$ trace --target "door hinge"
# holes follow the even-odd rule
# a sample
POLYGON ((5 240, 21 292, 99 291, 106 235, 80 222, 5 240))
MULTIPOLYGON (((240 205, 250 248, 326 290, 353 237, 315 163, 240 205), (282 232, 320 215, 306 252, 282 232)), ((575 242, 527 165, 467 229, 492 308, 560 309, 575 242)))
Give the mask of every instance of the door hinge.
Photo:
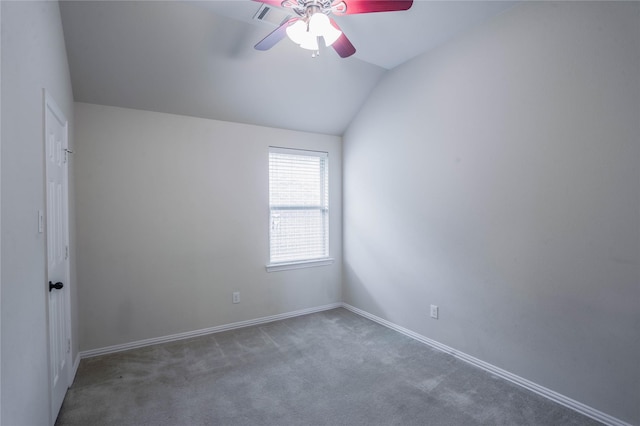
POLYGON ((67 346, 67 353, 70 353, 71 349, 71 342, 69 338, 67 341, 68 345, 67 346))
POLYGON ((68 260, 69 256, 69 247, 67 246, 65 246, 65 260, 68 260))

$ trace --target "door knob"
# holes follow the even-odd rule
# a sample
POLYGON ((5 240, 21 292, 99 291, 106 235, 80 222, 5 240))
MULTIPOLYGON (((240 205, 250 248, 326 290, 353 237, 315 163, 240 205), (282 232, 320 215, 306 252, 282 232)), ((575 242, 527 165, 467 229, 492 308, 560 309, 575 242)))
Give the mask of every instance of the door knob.
POLYGON ((56 289, 58 290, 63 288, 63 284, 62 282, 58 282, 54 284, 50 281, 49 282, 49 291, 50 293, 52 289, 56 289))

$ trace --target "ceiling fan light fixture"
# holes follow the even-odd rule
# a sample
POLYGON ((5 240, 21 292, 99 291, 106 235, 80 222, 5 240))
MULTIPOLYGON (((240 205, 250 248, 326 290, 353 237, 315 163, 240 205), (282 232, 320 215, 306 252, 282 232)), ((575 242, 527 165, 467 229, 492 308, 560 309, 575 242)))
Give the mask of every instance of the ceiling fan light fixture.
POLYGON ((319 49, 318 40, 317 42, 317 37, 310 34, 311 33, 305 33, 308 35, 306 39, 300 45, 301 48, 314 51, 318 51, 319 49))
POLYGON ((299 20, 286 28, 286 33, 289 38, 295 43, 299 45, 303 44, 308 37, 307 24, 303 20, 299 20))
POLYGON ((309 18, 308 31, 311 34, 316 37, 323 37, 327 47, 332 45, 342 34, 342 32, 333 26, 328 16, 321 12, 316 12, 309 18))
POLYGON ((286 28, 286 34, 291 40, 302 48, 305 49, 317 51, 319 49, 318 45, 317 36, 313 35, 308 29, 308 25, 306 21, 301 19, 286 28))
POLYGON ((298 16, 284 22, 256 45, 254 49, 263 51, 271 48, 282 39, 288 36, 294 42, 304 49, 314 50, 312 57, 318 56, 318 38, 323 37, 324 45, 332 47, 342 59, 352 56, 356 51, 353 45, 334 20, 329 17, 333 14, 338 15, 346 15, 381 12, 405 11, 411 8, 414 0, 253 0, 271 6, 280 6, 291 10, 298 16))
POLYGON ((339 30, 334 27, 330 24, 328 28, 325 31, 324 35, 323 35, 326 47, 330 46, 339 39, 343 32, 339 30))
POLYGON ((334 13, 342 14, 346 13, 347 9, 347 6, 345 2, 343 1, 339 2, 341 3, 333 4, 331 8, 334 13))
POLYGON ((309 32, 317 36, 324 36, 325 31, 331 26, 330 20, 329 20, 328 16, 320 12, 315 12, 309 19, 309 23, 308 28, 309 32))

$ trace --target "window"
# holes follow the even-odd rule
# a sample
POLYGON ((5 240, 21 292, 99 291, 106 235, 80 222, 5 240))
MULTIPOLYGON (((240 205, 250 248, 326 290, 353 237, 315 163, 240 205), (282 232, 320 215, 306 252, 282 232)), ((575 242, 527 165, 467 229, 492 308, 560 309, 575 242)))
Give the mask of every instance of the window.
POLYGON ((269 151, 269 196, 270 218, 270 264, 266 267, 269 271, 299 267, 313 266, 331 263, 329 252, 328 154, 323 152, 305 151, 271 147, 269 151))

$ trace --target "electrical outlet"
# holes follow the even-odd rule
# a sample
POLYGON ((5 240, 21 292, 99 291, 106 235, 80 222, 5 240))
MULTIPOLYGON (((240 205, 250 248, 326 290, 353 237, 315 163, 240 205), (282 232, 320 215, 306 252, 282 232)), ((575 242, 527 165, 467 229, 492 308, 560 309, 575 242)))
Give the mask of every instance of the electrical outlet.
POLYGON ((235 305, 236 304, 240 303, 240 293, 238 292, 233 292, 232 297, 232 301, 235 305))
POLYGON ((431 318, 436 319, 438 319, 439 313, 439 309, 437 305, 431 305, 430 308, 430 314, 431 318))

